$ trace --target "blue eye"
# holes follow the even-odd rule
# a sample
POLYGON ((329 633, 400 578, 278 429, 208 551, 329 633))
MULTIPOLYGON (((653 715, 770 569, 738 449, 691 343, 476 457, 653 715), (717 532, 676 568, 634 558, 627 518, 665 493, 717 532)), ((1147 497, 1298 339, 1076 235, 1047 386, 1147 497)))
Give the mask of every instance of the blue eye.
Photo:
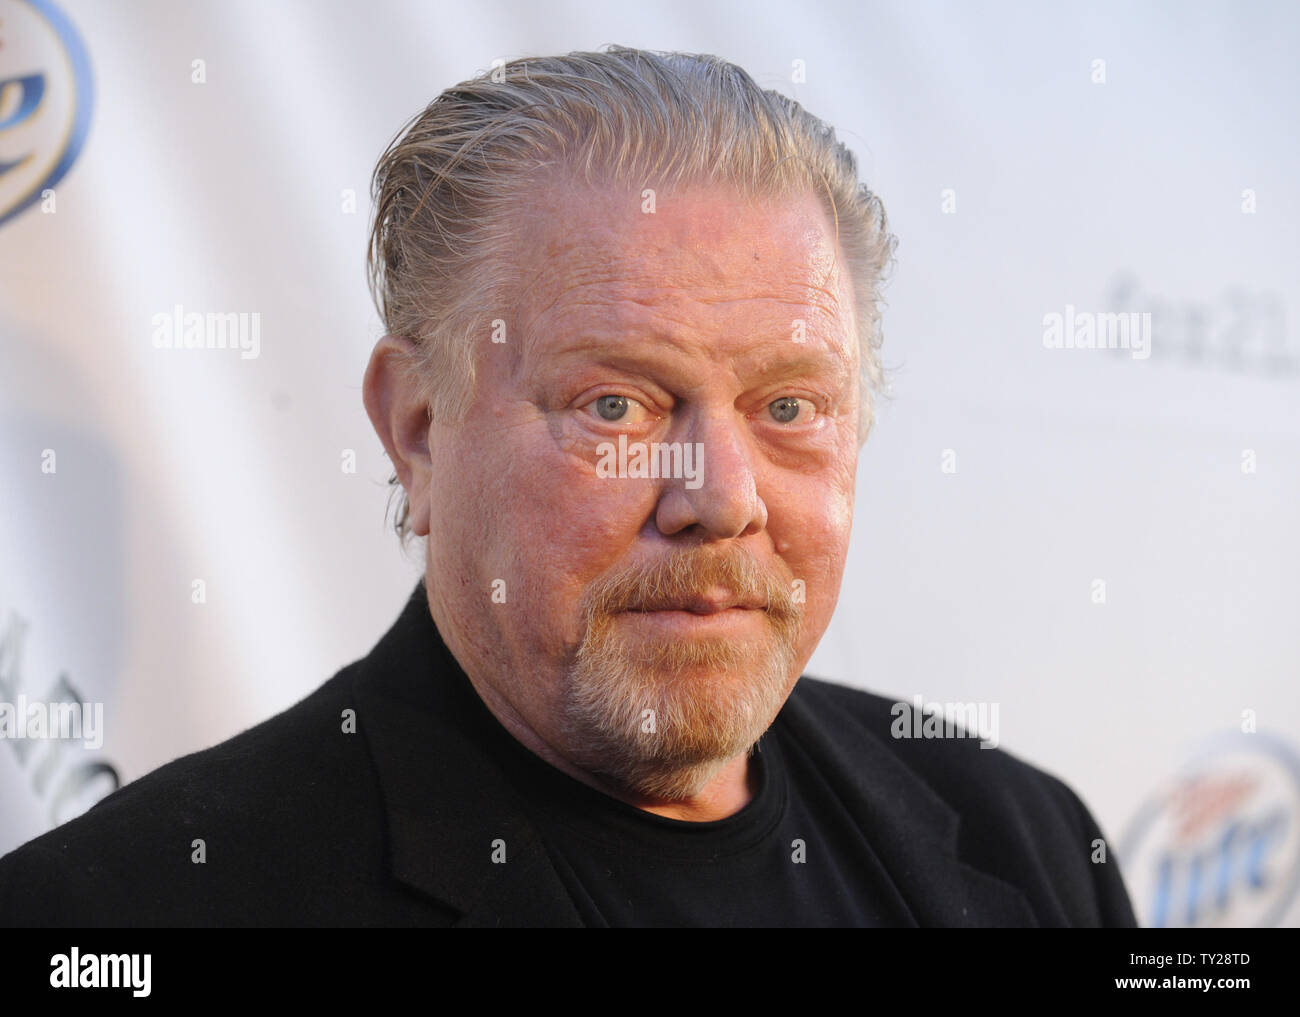
POLYGON ((626 396, 614 395, 605 395, 595 400, 594 405, 599 416, 608 421, 617 421, 621 419, 627 414, 629 402, 626 396))
POLYGON ((769 406, 769 412, 774 419, 782 423, 791 423, 799 414, 801 400, 796 397, 782 397, 772 402, 769 406))

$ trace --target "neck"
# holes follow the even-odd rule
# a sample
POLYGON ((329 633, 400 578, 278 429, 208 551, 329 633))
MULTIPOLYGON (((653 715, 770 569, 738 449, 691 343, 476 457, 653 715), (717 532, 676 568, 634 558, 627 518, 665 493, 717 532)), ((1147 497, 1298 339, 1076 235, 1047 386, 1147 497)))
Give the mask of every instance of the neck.
POLYGON ((744 808, 757 793, 758 771, 749 755, 745 754, 728 761, 712 780, 704 786, 698 794, 686 800, 674 801, 659 801, 620 796, 625 801, 645 811, 673 819, 695 822, 708 822, 727 818, 744 808))

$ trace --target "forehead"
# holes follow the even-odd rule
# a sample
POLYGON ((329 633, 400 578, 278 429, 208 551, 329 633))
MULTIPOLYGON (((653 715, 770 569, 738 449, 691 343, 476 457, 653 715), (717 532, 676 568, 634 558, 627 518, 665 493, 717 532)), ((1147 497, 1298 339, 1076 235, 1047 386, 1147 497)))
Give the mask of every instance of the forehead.
POLYGON ((728 187, 697 187, 651 195, 634 188, 589 187, 568 183, 536 192, 525 213, 520 234, 517 319, 523 329, 525 354, 534 356, 576 337, 575 330, 592 329, 605 338, 625 337, 628 342, 650 335, 707 343, 714 352, 740 352, 762 339, 789 341, 797 321, 801 322, 810 341, 848 360, 855 350, 852 299, 831 223, 814 193, 780 197, 747 197, 728 187))

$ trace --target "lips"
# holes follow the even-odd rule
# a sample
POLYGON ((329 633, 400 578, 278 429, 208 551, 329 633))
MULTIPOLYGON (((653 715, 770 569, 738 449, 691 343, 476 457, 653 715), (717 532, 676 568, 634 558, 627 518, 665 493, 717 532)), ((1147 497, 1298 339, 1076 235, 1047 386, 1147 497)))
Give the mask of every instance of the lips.
POLYGON ((754 597, 745 597, 729 594, 712 596, 704 596, 682 599, 655 601, 628 609, 639 614, 660 611, 679 611, 702 615, 716 614, 729 609, 760 610, 767 608, 766 602, 754 597))

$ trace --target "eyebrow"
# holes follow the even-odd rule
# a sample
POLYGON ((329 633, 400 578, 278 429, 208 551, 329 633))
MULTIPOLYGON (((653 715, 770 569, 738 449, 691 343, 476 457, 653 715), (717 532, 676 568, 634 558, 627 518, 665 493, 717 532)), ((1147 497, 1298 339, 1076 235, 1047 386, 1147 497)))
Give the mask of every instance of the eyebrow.
MULTIPOLYGON (((674 342, 667 336, 648 334, 639 339, 626 339, 611 341, 585 332, 580 336, 566 340, 556 349, 546 352, 545 357, 550 361, 587 360, 623 369, 643 372, 648 368, 667 365, 673 358, 674 342)), ((788 357, 771 356, 769 352, 782 346, 769 345, 742 352, 741 359, 756 372, 766 376, 789 377, 802 375, 831 374, 842 378, 850 374, 849 357, 837 354, 832 348, 796 344, 787 336, 775 341, 783 345, 798 346, 797 352, 788 357)), ((687 356, 695 360, 693 351, 687 356)))

